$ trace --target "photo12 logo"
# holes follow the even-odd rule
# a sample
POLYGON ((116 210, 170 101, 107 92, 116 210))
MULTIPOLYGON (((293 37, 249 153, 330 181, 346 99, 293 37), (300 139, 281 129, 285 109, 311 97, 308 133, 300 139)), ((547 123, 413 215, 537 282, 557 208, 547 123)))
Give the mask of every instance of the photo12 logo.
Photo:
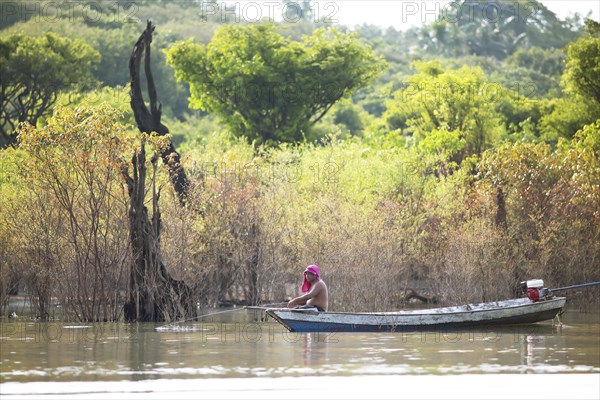
POLYGON ((82 20, 87 23, 103 21, 120 23, 139 22, 137 16, 139 7, 134 1, 128 2, 117 2, 81 1, 6 1, 2 0, 0 3, 0 21, 4 22, 12 20, 31 20, 37 22, 43 22, 52 23, 61 20, 73 21, 82 20))
POLYGON ((485 20, 492 23, 511 18, 517 21, 531 21, 542 11, 539 3, 531 1, 498 2, 488 1, 401 1, 402 22, 405 23, 419 19, 421 23, 438 22, 445 21, 452 24, 464 24, 479 20, 485 20))
POLYGON ((204 1, 200 3, 200 17, 203 22, 214 21, 222 23, 249 23, 274 22, 297 23, 301 21, 311 21, 315 23, 330 24, 336 24, 340 22, 337 18, 340 8, 339 4, 335 2, 291 1, 246 1, 230 2, 204 1))

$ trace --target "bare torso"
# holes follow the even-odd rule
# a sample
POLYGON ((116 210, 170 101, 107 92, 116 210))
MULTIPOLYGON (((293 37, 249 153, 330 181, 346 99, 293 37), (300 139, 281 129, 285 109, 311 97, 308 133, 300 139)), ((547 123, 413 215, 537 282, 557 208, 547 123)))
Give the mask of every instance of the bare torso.
POLYGON ((310 306, 319 307, 326 311, 328 310, 328 292, 326 284, 322 280, 318 280, 318 281, 314 283, 308 293, 315 295, 309 299, 306 304, 310 306))

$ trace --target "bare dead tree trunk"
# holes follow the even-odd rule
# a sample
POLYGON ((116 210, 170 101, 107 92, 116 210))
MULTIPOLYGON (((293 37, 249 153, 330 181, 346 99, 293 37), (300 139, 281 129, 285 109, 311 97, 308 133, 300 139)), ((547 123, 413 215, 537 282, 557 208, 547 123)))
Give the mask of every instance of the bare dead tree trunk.
POLYGON ((247 285, 248 285, 248 292, 246 296, 247 303, 250 305, 256 305, 260 304, 258 267, 260 260, 260 245, 258 241, 259 231, 258 224, 254 222, 250 225, 249 239, 251 242, 251 251, 246 267, 249 273, 247 285))
MULTIPOLYGON (((194 316, 196 308, 191 288, 184 282, 172 278, 162 260, 160 243, 161 219, 158 201, 160 194, 155 185, 156 181, 157 156, 152 159, 153 170, 152 185, 152 216, 148 216, 148 210, 144 203, 146 190, 146 164, 145 139, 142 139, 141 150, 132 158, 133 176, 129 175, 128 168, 124 167, 122 173, 128 188, 130 198, 129 217, 130 242, 132 246, 133 258, 130 274, 129 302, 125 304, 125 320, 130 321, 167 321, 194 316)), ((136 43, 130 61, 131 87, 131 104, 138 127, 142 133, 155 132, 160 135, 168 134, 168 128, 161 123, 161 107, 158 101, 150 67, 150 46, 154 28, 149 21, 147 27, 136 43), (145 70, 150 100, 150 112, 145 106, 140 84, 140 60, 145 53, 145 70)), ((187 195, 188 181, 180 162, 180 157, 171 143, 168 149, 161 154, 164 163, 168 168, 171 181, 182 205, 187 195)))
POLYGON ((497 187, 496 200, 497 209, 495 221, 496 226, 506 229, 507 225, 506 210, 505 198, 503 190, 501 187, 497 187))
POLYGON ((195 315, 195 304, 192 291, 185 283, 171 277, 162 261, 160 242, 161 219, 159 204, 160 192, 156 190, 156 179, 157 157, 152 159, 153 170, 152 185, 152 217, 148 216, 148 210, 144 203, 146 188, 146 161, 145 142, 142 138, 141 150, 132 158, 133 178, 129 174, 126 167, 123 171, 123 176, 127 184, 130 198, 129 216, 130 226, 130 240, 133 251, 133 261, 130 274, 130 288, 129 301, 125 306, 125 320, 130 321, 170 321, 180 318, 187 318, 195 315))
MULTIPOLYGON (((165 135, 169 133, 168 128, 161 123, 162 105, 158 102, 156 90, 151 69, 151 49, 152 35, 155 28, 149 20, 146 28, 136 43, 130 59, 129 67, 130 71, 131 83, 130 102, 138 128, 143 133, 150 133, 154 132, 160 135, 165 135), (147 81, 148 92, 150 101, 150 111, 146 106, 142 93, 140 81, 140 74, 141 60, 144 55, 144 70, 147 81)), ((171 142, 168 147, 161 153, 161 157, 169 172, 170 179, 181 202, 186 200, 188 188, 188 178, 181 164, 181 158, 179 153, 175 149, 171 142)))

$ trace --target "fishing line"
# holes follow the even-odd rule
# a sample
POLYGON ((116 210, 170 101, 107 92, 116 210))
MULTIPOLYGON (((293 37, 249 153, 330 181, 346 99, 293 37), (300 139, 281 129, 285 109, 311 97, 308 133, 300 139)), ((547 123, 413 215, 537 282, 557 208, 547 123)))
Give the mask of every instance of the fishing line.
MULTIPOLYGON (((173 322, 159 327, 154 328, 158 331, 169 330, 171 326, 173 326, 184 323, 202 319, 203 318, 212 316, 217 315, 242 311, 248 309, 245 305, 244 307, 221 311, 205 314, 195 317, 180 321, 173 322)), ((287 305, 287 302, 280 302, 278 303, 271 303, 260 305, 254 306, 251 308, 267 308, 280 305, 287 305)))

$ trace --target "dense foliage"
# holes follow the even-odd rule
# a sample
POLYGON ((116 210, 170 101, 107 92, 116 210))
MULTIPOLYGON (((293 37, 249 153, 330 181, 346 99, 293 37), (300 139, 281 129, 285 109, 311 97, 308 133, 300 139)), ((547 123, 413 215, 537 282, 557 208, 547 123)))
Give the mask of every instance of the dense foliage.
POLYGON ((575 42, 567 46, 567 55, 566 59, 567 71, 565 77, 568 87, 572 87, 573 90, 600 103, 600 23, 588 19, 587 24, 588 30, 587 35, 575 42))
POLYGON ((100 54, 87 44, 79 39, 74 41, 49 32, 37 37, 26 36, 22 34, 14 34, 0 38, 0 144, 14 142, 16 126, 23 121, 35 124, 40 117, 52 109, 60 93, 79 89, 74 86, 89 84, 92 78, 91 71, 94 64, 98 62, 100 54))
MULTIPOLYGON (((54 301, 64 305, 64 319, 115 320, 121 318, 132 254, 127 235, 128 196, 122 173, 140 147, 129 105, 127 61, 148 16, 157 24, 151 63, 165 122, 172 134, 161 139, 175 143, 191 183, 185 206, 178 201, 163 170, 148 178, 160 196, 163 235, 160 242, 163 259, 173 277, 187 281, 200 304, 217 305, 229 300, 256 304, 280 301, 296 293, 303 265, 318 263, 329 286, 332 310, 382 310, 403 307, 411 290, 446 303, 500 299, 517 295, 518 281, 541 277, 552 287, 600 280, 600 163, 599 38, 598 23, 575 16, 563 22, 537 2, 498 2, 504 17, 461 20, 453 14, 433 23, 403 31, 364 25, 352 30, 313 18, 307 0, 302 3, 306 13, 294 23, 228 22, 217 15, 201 16, 199 2, 137 1, 134 8, 114 1, 97 1, 95 15, 82 3, 53 2, 71 11, 47 20, 12 13, 0 25, 3 129, 13 134, 13 121, 25 121, 16 144, 0 150, 0 313, 5 313, 9 294, 29 294, 40 318, 52 317, 54 301), (58 82, 45 107, 24 102, 44 82, 58 82), (293 100, 264 96, 275 83, 293 83, 293 100), (5 93, 16 91, 28 113, 18 118, 5 93), (314 95, 315 85, 335 89, 333 97, 314 95), (240 91, 259 89, 263 96, 238 96, 240 91), (520 17, 511 19, 515 7, 522 7, 520 17)), ((591 305, 600 295, 594 288, 584 294, 571 293, 569 302, 591 305)))
POLYGON ((273 26, 265 25, 246 27, 226 25, 216 31, 213 38, 208 46, 187 42, 175 45, 168 53, 168 63, 174 66, 177 78, 190 84, 192 106, 217 114, 233 133, 261 143, 298 142, 309 135, 311 126, 320 121, 337 101, 365 85, 383 68, 383 64, 368 47, 358 44, 355 35, 345 34, 335 30, 317 30, 310 36, 305 36, 302 42, 291 41, 275 31, 273 26))

